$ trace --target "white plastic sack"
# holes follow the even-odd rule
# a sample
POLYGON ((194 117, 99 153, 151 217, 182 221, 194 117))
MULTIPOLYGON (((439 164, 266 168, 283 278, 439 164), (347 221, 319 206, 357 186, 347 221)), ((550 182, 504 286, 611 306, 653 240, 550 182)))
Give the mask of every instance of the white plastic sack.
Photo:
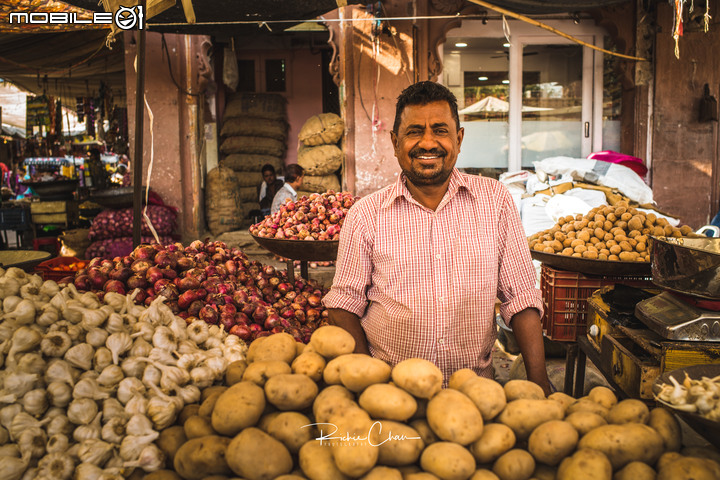
POLYGON ((575 180, 591 183, 616 189, 628 198, 641 204, 653 203, 653 192, 634 171, 629 168, 619 164, 580 158, 562 157, 550 157, 534 163, 535 169, 548 175, 571 175, 575 180))
POLYGON ((593 207, 581 199, 572 195, 558 194, 550 198, 547 202, 545 209, 547 216, 553 220, 553 225, 561 218, 570 215, 575 215, 579 214, 584 215, 588 213, 593 207))
POLYGON ((597 190, 588 189, 579 187, 576 187, 564 193, 564 195, 575 197, 580 199, 593 208, 604 205, 607 205, 607 198, 604 192, 597 190))
POLYGON ((236 90, 239 80, 239 75, 237 58, 234 51, 230 48, 224 48, 223 63, 223 83, 234 92, 236 90))
POLYGON ((544 194, 539 194, 532 197, 528 197, 521 200, 521 220, 526 236, 551 228, 556 222, 546 213, 546 203, 551 197, 544 194))
POLYGON ((663 218, 667 220, 670 225, 674 227, 678 227, 680 223, 680 219, 665 215, 654 210, 638 208, 637 210, 642 212, 646 214, 653 213, 658 218, 663 218))

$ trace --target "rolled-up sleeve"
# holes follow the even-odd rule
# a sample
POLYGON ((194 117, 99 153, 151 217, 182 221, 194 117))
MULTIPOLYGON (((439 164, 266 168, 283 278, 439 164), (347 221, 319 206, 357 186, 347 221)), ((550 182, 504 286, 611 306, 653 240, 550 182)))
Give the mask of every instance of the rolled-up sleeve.
POLYGON ((503 192, 500 203, 499 230, 501 237, 498 242, 499 254, 499 268, 498 297, 501 301, 500 314, 508 326, 514 315, 527 308, 536 308, 542 318, 543 310, 543 303, 540 290, 536 286, 536 275, 527 241, 518 212, 509 193, 502 185, 503 192))
POLYGON ((367 290, 371 282, 372 267, 371 258, 371 246, 366 225, 363 219, 361 204, 355 204, 348 212, 341 229, 335 275, 331 289, 323 299, 323 303, 326 308, 335 308, 342 309, 362 317, 368 304, 367 295, 367 290))

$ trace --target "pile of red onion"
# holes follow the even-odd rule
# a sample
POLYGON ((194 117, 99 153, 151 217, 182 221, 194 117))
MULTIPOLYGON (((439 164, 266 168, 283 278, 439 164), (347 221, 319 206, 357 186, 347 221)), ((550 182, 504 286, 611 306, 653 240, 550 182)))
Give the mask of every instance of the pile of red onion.
POLYGON ((313 194, 308 197, 304 196, 295 202, 291 201, 286 202, 276 213, 268 216, 260 222, 250 227, 250 231, 254 236, 280 239, 299 240, 317 240, 321 241, 338 240, 341 227, 348 209, 353 205, 358 198, 348 192, 335 192, 331 190, 321 194, 313 194))
MULTIPOLYGON (((108 209, 104 210, 94 218, 89 231, 89 239, 93 241, 101 240, 110 238, 131 237, 133 233, 133 208, 126 208, 124 209, 108 209)), ((176 224, 176 214, 174 210, 166 206, 156 205, 147 205, 147 214, 158 235, 169 235, 174 231, 176 224)), ((144 220, 141 224, 141 231, 142 235, 151 235, 151 232, 147 224, 144 220)))
POLYGON ((183 317, 189 323, 199 318, 210 324, 220 324, 229 332, 249 342, 259 337, 281 332, 288 332, 298 341, 307 343, 313 331, 327 320, 327 313, 320 301, 326 292, 316 281, 297 278, 293 285, 288 282, 287 272, 248 258, 239 248, 229 248, 222 242, 193 241, 187 248, 178 243, 166 245, 140 245, 129 256, 117 257, 112 260, 94 258, 73 277, 67 277, 59 283, 73 283, 78 290, 96 291, 101 297, 106 291, 124 294, 135 292, 135 302, 149 305, 159 294, 166 297, 166 303, 176 315, 183 317))

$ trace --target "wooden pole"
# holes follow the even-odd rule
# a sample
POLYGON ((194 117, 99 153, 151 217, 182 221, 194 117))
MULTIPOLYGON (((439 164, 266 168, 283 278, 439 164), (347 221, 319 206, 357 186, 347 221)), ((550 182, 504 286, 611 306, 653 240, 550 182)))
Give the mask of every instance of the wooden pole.
MULTIPOLYGON (((144 29, 137 29, 136 97, 135 134, 135 155, 133 167, 133 246, 136 247, 141 243, 142 187, 143 165, 144 102, 145 64, 146 37, 144 29)), ((141 0, 140 3, 144 12, 146 0, 141 0)))

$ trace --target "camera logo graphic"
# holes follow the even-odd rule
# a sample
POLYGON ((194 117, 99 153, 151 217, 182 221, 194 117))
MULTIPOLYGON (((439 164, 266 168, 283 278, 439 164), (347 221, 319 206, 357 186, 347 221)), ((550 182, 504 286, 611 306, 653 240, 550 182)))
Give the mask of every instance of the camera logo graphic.
POLYGON ((137 27, 140 30, 144 28, 144 16, 143 7, 139 5, 132 7, 126 7, 119 5, 118 9, 115 13, 114 17, 115 25, 122 30, 130 30, 137 27))

